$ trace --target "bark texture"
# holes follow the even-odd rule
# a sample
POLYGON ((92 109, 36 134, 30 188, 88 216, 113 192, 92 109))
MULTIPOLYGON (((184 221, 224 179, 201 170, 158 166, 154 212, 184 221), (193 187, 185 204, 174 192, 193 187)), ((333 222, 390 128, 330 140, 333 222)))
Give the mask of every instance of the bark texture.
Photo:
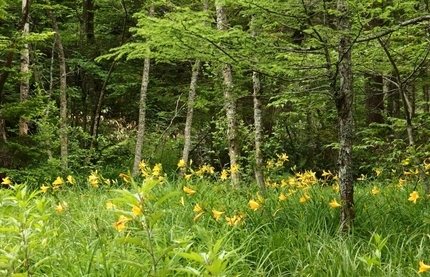
POLYGON ((353 89, 352 61, 351 54, 351 39, 349 36, 351 29, 350 12, 344 0, 337 0, 337 9, 341 14, 338 18, 337 25, 339 33, 338 48, 339 61, 338 62, 339 88, 335 93, 339 127, 339 154, 338 158, 339 174, 340 197, 343 204, 341 208, 340 217, 341 231, 347 231, 353 226, 354 214, 354 190, 352 160, 353 128, 352 103, 354 94, 353 89))
MULTIPOLYGON (((29 65, 30 61, 29 52, 29 43, 24 43, 21 54, 21 72, 20 95, 20 102, 24 102, 28 99, 29 93, 29 65)), ((19 127, 19 136, 24 136, 28 134, 28 121, 24 118, 20 116, 19 127)), ((29 21, 27 17, 24 23, 23 32, 23 37, 28 36, 30 27, 29 21)), ((24 13, 27 6, 27 0, 22 0, 22 12, 24 13)))
MULTIPOLYGON (((196 60, 192 70, 192 73, 188 98, 187 103, 187 111, 185 127, 184 132, 184 146, 182 156, 183 161, 184 160, 185 164, 188 164, 189 159, 189 155, 191 147, 191 131, 193 116, 193 110, 195 100, 197 83, 200 68, 201 64, 200 60, 196 60)), ((181 169, 181 175, 185 174, 186 167, 181 169)))
MULTIPOLYGON (((224 105, 226 113, 227 123, 227 134, 229 150, 230 168, 234 170, 231 171, 231 177, 232 185, 235 189, 239 187, 240 175, 238 170, 238 160, 240 156, 240 150, 238 138, 237 125, 236 101, 233 90, 234 87, 232 71, 232 66, 229 64, 224 64, 223 67, 222 72, 224 83, 223 89, 224 95, 224 105)), ((216 1, 216 6, 217 26, 218 30, 223 31, 227 29, 227 19, 224 7, 221 5, 220 1, 216 1)))

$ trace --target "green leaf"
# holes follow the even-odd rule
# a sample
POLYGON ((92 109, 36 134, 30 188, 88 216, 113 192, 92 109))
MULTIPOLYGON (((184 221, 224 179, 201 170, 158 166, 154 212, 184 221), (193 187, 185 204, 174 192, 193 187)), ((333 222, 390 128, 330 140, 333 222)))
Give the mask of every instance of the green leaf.
POLYGON ((194 252, 189 253, 183 252, 175 252, 175 254, 179 256, 187 259, 190 260, 196 261, 200 263, 204 264, 204 260, 202 256, 198 253, 194 252))
POLYGON ((155 203, 155 207, 157 207, 163 203, 163 202, 172 197, 178 195, 182 193, 178 191, 173 191, 175 192, 172 192, 166 195, 161 198, 155 203))

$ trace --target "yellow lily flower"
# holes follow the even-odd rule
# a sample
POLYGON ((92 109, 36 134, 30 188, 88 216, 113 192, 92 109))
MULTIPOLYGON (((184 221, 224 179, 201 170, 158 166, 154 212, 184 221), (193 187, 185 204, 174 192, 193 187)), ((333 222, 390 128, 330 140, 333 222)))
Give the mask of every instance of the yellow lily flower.
POLYGON ((224 215, 224 212, 220 212, 214 209, 212 211, 213 215, 216 220, 217 222, 223 213, 224 215))
POLYGON ((418 273, 420 273, 430 270, 430 266, 423 263, 425 262, 421 261, 419 263, 420 269, 419 267, 418 273))
POLYGON ((183 189, 184 192, 190 195, 197 193, 196 192, 196 191, 184 186, 183 189))
POLYGON ((410 198, 409 196, 408 200, 414 202, 412 203, 416 204, 416 201, 419 197, 420 199, 418 192, 416 191, 412 191, 414 192, 410 193, 410 198))
POLYGON ((1 184, 4 185, 8 185, 12 184, 12 182, 9 177, 6 177, 1 179, 3 180, 1 184))
POLYGON ((51 187, 48 186, 45 186, 45 184, 43 184, 40 188, 44 194, 45 192, 46 194, 47 190, 51 187))
POLYGON ((257 210, 262 207, 261 206, 259 203, 252 199, 252 200, 249 201, 248 204, 252 210, 256 211, 257 210))
POLYGON ((337 199, 333 199, 329 204, 331 208, 334 208, 341 207, 341 203, 340 205, 336 200, 337 199))
POLYGON ((178 168, 182 168, 186 166, 186 164, 184 160, 182 159, 178 162, 177 166, 178 168))

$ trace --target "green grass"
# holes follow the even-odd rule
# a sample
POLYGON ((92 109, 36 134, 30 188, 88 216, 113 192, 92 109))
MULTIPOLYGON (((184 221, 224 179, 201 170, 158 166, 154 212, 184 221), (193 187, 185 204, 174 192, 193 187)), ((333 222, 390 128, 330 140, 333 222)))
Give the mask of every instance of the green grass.
POLYGON ((271 180, 278 180, 278 185, 269 184, 265 193, 258 194, 254 184, 245 184, 241 190, 232 190, 228 181, 222 181, 215 175, 206 173, 187 180, 170 182, 167 178, 161 183, 150 177, 126 183, 120 178, 108 186, 98 172, 99 188, 94 188, 87 181, 88 176, 76 176, 75 185, 65 183, 55 192, 51 189, 45 194, 40 191, 31 192, 25 185, 16 185, 13 190, 0 190, 0 245, 4 246, 0 254, 0 275, 9 276, 418 276, 419 261, 430 262, 430 211, 427 196, 420 190, 416 205, 408 199, 415 183, 398 186, 377 180, 356 182, 355 225, 348 234, 339 234, 339 208, 330 208, 329 202, 335 199, 340 202, 338 194, 326 180, 317 180, 305 174, 290 178, 296 182, 281 186, 281 176, 271 175, 271 180), (262 206, 254 212, 247 203, 252 198, 262 206), (225 217, 242 218, 236 225, 230 227, 225 217), (132 205, 142 208, 143 214, 133 215, 132 205), (64 212, 54 210, 58 203, 66 203, 64 212), (195 220, 200 211, 193 211, 197 203, 205 212, 195 220), (129 221, 118 223, 120 214, 129 217, 129 221), (193 190, 196 194, 187 194, 181 189, 185 186, 193 190), (213 215, 213 209, 223 213, 217 221, 213 215), (119 231, 112 226, 115 222, 126 229, 119 231), (108 210, 106 204, 109 200, 117 207, 108 210), (299 202, 304 193, 310 197, 306 202, 299 202), (377 194, 370 193, 375 185, 381 191, 377 194), (287 195, 287 199, 279 201, 280 193, 287 195))

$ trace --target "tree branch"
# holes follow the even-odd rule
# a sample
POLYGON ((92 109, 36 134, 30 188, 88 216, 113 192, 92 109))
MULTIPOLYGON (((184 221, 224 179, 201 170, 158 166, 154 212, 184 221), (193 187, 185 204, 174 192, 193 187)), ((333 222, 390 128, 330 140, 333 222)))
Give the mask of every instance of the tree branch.
POLYGON ((372 36, 367 37, 358 39, 357 38, 356 43, 359 43, 368 41, 372 40, 377 39, 386 35, 394 32, 402 27, 403 27, 417 23, 427 20, 430 20, 430 15, 425 15, 423 16, 422 16, 405 21, 397 25, 392 28, 381 32, 372 36))

